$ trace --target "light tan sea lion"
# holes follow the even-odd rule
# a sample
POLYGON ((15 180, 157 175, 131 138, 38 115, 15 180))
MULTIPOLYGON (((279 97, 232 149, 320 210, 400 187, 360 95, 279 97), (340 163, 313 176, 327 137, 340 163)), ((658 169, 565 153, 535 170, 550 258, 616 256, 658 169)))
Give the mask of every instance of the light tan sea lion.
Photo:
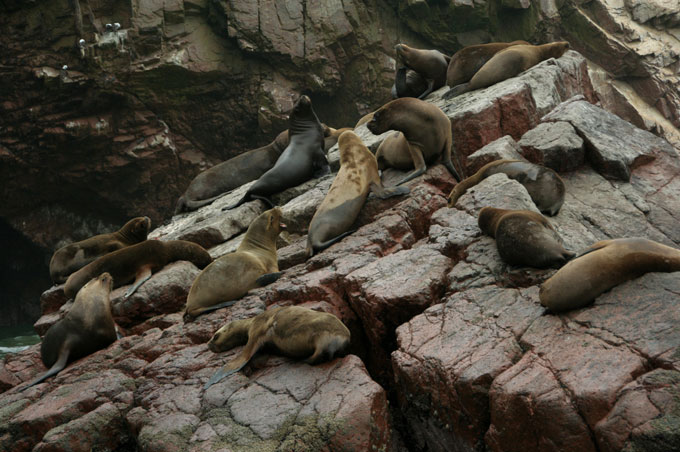
POLYGON ((569 48, 569 43, 565 41, 560 41, 536 46, 530 45, 514 45, 498 52, 478 70, 468 83, 464 83, 454 87, 442 97, 448 99, 470 91, 490 86, 513 77, 547 59, 561 57, 569 48))
POLYGON ((118 232, 97 235, 81 241, 70 244, 58 249, 53 255, 49 265, 50 275, 54 283, 62 283, 66 281, 69 275, 98 258, 106 254, 145 240, 152 224, 148 217, 138 217, 128 221, 118 232))
POLYGON ((450 57, 437 50, 418 49, 410 47, 405 44, 398 44, 394 47, 397 54, 397 59, 403 62, 404 66, 415 71, 428 81, 428 88, 417 97, 422 99, 435 90, 440 88, 446 84, 446 75, 450 57))
POLYGON ((278 267, 276 248, 276 240, 281 230, 285 229, 285 224, 281 223, 282 213, 281 209, 277 207, 260 214, 250 225, 237 251, 222 256, 206 267, 195 279, 188 295, 185 313, 185 320, 189 320, 203 313, 231 305, 239 298, 243 296, 251 289, 268 284, 276 280, 280 275, 278 267))
POLYGON ((514 45, 530 45, 525 41, 514 41, 509 43, 501 42, 495 42, 491 43, 467 46, 457 52, 452 56, 447 69, 446 82, 448 86, 453 87, 469 81, 487 61, 488 61, 498 52, 514 45))
POLYGON ((494 238, 501 258, 510 265, 535 267, 537 268, 560 267, 570 259, 574 257, 575 253, 565 250, 560 236, 547 219, 538 213, 526 210, 509 210, 490 207, 485 207, 480 210, 478 218, 478 225, 484 233, 494 238))
POLYGON ((409 193, 409 189, 405 187, 394 187, 387 189, 382 186, 376 159, 357 135, 350 131, 346 131, 339 137, 340 168, 326 196, 318 208, 310 223, 308 235, 307 253, 308 257, 338 241, 352 232, 348 230, 356 219, 370 191, 382 199, 409 193))
POLYGON ((315 364, 324 360, 329 360, 346 349, 350 342, 350 331, 336 316, 297 306, 289 306, 270 309, 250 319, 233 321, 218 330, 207 345, 214 352, 221 352, 245 344, 240 354, 211 377, 204 387, 205 389, 243 368, 257 351, 266 345, 275 347, 280 354, 295 359, 302 359, 309 364, 315 364))
POLYGON ((91 279, 105 272, 111 273, 116 288, 134 281, 133 285, 126 291, 125 297, 132 295, 138 287, 151 277, 152 273, 159 270, 169 263, 180 260, 188 261, 202 269, 212 262, 212 258, 207 251, 195 243, 181 240, 166 241, 154 240, 146 240, 146 241, 127 247, 101 257, 71 275, 64 286, 64 292, 67 297, 72 298, 91 279))
POLYGON ((597 242, 563 267, 541 285, 539 293, 541 304, 554 312, 561 312, 582 307, 590 303, 602 293, 626 281, 639 277, 648 272, 673 272, 680 271, 680 250, 643 238, 624 238, 597 242))
MULTIPOLYGON (((452 134, 450 120, 439 108, 432 104, 415 98, 401 98, 389 102, 373 113, 373 117, 367 126, 372 133, 378 135, 390 130, 402 131, 409 144, 408 148, 414 171, 397 183, 399 185, 423 174, 426 169, 426 162, 432 162, 438 157, 456 179, 461 180, 451 161, 452 134)), ((407 157, 402 153, 383 152, 381 157, 388 166, 400 165, 407 157)))
POLYGON ((337 144, 339 138, 342 133, 346 131, 351 131, 354 129, 350 127, 336 129, 329 127, 329 131, 328 135, 324 139, 324 148, 326 152, 336 144, 337 144))
POLYGON ((527 190, 539 211, 552 216, 558 213, 564 201, 565 189, 564 182, 554 170, 540 165, 522 161, 501 159, 489 163, 481 168, 473 175, 463 180, 454 187, 449 196, 448 206, 453 207, 457 201, 468 189, 477 184, 482 180, 494 174, 503 173, 522 184, 527 190))
POLYGON ((107 273, 102 273, 85 284, 78 293, 70 310, 65 317, 50 327, 43 338, 41 345, 41 358, 48 371, 25 386, 22 391, 58 373, 65 368, 66 364, 105 348, 116 340, 116 329, 111 310, 110 295, 113 285, 112 277, 107 273))

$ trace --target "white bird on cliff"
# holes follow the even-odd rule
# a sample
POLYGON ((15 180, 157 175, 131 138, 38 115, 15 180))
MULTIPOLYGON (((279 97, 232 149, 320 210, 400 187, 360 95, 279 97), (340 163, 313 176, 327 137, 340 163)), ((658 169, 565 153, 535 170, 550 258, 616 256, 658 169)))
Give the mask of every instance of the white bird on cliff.
POLYGON ((119 30, 121 27, 120 23, 117 23, 117 22, 113 24, 113 30, 114 32, 119 30))

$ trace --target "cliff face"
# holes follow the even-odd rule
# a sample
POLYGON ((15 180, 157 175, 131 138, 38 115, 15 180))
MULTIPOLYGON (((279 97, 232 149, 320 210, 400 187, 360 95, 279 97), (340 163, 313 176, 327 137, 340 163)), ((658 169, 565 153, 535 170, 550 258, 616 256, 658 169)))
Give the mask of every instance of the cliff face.
MULTIPOLYGON (((446 197, 456 182, 439 163, 410 183, 411 194, 386 200, 370 198, 362 210, 354 234, 305 261, 306 227, 333 180, 333 174, 285 191, 276 198, 290 231, 279 242, 280 281, 252 292, 232 306, 183 324, 180 312, 198 269, 186 262, 175 262, 153 276, 130 299, 123 299, 125 286, 112 292, 114 317, 127 334, 109 347, 75 363, 55 377, 20 394, 14 387, 44 372, 37 345, 0 362, 0 450, 142 450, 146 451, 261 450, 399 450, 462 451, 671 450, 677 447, 680 382, 680 299, 679 274, 651 273, 621 285, 599 297, 592 306, 561 315, 548 315, 538 302, 538 285, 555 271, 510 267, 501 261, 492 238, 482 235, 475 218, 482 206, 537 210, 523 185, 500 174, 488 178, 461 197, 454 209, 446 207, 446 197), (250 317, 274 305, 301 305, 337 315, 351 329, 351 354, 314 367, 265 353, 241 371, 204 391, 206 380, 241 349, 215 354, 205 344, 226 321, 250 317)), ((596 99, 584 57, 571 50, 503 83, 447 101, 441 99, 445 87, 428 98, 451 118, 458 155, 469 174, 493 158, 526 158, 556 168, 564 179, 567 193, 561 212, 550 219, 569 249, 579 251, 600 239, 642 236, 676 247, 680 246, 680 153, 670 143, 594 105, 596 99)), ((235 250, 249 221, 265 209, 259 200, 222 213, 220 209, 243 196, 245 186, 192 213, 180 215, 150 234, 157 239, 191 239, 206 246, 214 258, 235 250)), ((70 308, 60 285, 42 294, 42 316, 35 328, 42 334, 70 308)), ((387 135, 374 136, 363 126, 355 131, 373 151, 387 135)), ((388 186, 404 174, 388 169, 382 176, 388 186)), ((328 152, 333 169, 338 170, 338 151, 328 152)))

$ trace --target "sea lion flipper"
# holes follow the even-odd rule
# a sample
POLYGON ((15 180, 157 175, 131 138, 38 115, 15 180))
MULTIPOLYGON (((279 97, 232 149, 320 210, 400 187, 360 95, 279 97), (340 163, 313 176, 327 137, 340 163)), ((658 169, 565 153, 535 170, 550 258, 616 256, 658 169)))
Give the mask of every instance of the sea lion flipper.
POLYGON ((264 196, 256 195, 251 195, 251 198, 256 199, 258 199, 262 201, 266 204, 267 204, 269 209, 271 209, 275 207, 275 206, 272 201, 268 198, 264 196))
POLYGON ((19 391, 22 392, 27 389, 33 386, 42 382, 48 378, 58 373, 66 367, 66 366, 71 349, 71 345, 67 339, 62 345, 59 354, 57 361, 55 362, 49 370, 39 377, 30 382, 30 383, 19 391))
POLYGON ((433 79, 428 79, 428 86, 426 90, 418 96, 418 99, 423 99, 433 91, 435 80, 433 79))
POLYGON ((458 96, 468 91, 469 89, 469 81, 468 83, 464 83, 456 86, 452 88, 448 91, 442 96, 443 99, 448 100, 458 96))
POLYGON ((442 163, 444 164, 444 165, 455 179, 457 180, 455 181, 460 181, 462 180, 460 176, 454 167, 451 160, 450 155, 448 155, 448 158, 444 158, 442 163))
POLYGON ((409 174, 395 185, 400 185, 413 179, 425 173, 426 169, 427 169, 423 155, 423 153, 420 147, 413 145, 409 143, 409 151, 413 160, 415 170, 409 174))
POLYGON ((134 284, 125 292, 124 298, 128 298, 146 281, 151 278, 152 274, 151 266, 143 266, 138 270, 134 284))
POLYGON ((331 169, 330 171, 330 166, 324 153, 319 154, 321 155, 316 155, 313 164, 314 169, 313 176, 315 178, 319 178, 331 173, 331 169))
POLYGON ((609 240, 603 240, 605 241, 600 241, 595 243, 587 248, 583 251, 574 255, 573 260, 581 257, 592 252, 599 250, 607 246, 611 241, 609 240))
POLYGON ((405 195, 410 193, 410 189, 405 186, 398 186, 387 188, 374 182, 371 182, 370 187, 371 192, 375 194, 378 198, 383 199, 387 199, 394 196, 405 195))
POLYGON ((274 282, 280 278, 282 276, 283 272, 274 272, 272 273, 268 273, 263 275, 256 279, 256 284, 261 287, 268 285, 274 282))
POLYGON ((235 369, 228 370, 224 370, 226 366, 222 368, 215 373, 204 386, 204 390, 206 390, 212 385, 217 383, 228 376, 237 372, 244 366, 247 362, 240 367, 235 369))

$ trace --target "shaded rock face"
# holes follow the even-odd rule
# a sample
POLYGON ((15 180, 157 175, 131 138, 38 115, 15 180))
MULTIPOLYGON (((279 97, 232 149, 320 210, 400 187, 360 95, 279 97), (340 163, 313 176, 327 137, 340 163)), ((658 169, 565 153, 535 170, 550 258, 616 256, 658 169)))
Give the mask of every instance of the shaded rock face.
MULTIPOLYGON (((410 195, 382 200, 370 196, 353 227, 357 231, 310 259, 304 257, 307 225, 331 184, 333 175, 312 180, 277 195, 290 230, 279 238, 278 253, 282 277, 274 283, 254 290, 233 305, 184 324, 181 312, 197 269, 187 262, 177 262, 156 273, 129 299, 122 298, 126 286, 112 292, 113 314, 127 336, 107 348, 69 365, 62 373, 21 393, 17 388, 44 371, 38 345, 0 361, 0 450, 98 450, 201 451, 205 450, 566 451, 674 450, 678 443, 678 397, 680 390, 680 273, 650 273, 605 292, 588 307, 556 316, 546 313, 538 301, 539 285, 555 271, 509 266, 500 259, 494 241, 477 228, 477 212, 485 206, 538 211, 522 184, 497 173, 470 189, 453 208, 446 207, 446 197, 456 183, 445 168, 437 163, 409 184, 410 195), (273 306, 300 305, 337 315, 352 332, 349 355, 313 367, 265 351, 239 372, 204 390, 210 375, 240 352, 240 347, 215 355, 205 345, 215 331, 229 321, 249 318, 273 306)), ((545 62, 517 77, 445 105, 437 91, 432 98, 451 117, 453 130, 474 117, 488 125, 483 134, 471 133, 455 142, 469 173, 489 159, 505 156, 533 159, 546 154, 557 168, 575 167, 560 173, 566 184, 566 199, 559 214, 549 219, 569 249, 578 252, 600 239, 643 236, 679 248, 680 153, 668 143, 587 102, 592 92, 582 56, 571 51, 559 59, 545 62), (554 148, 531 139, 531 153, 516 141, 556 127, 566 128, 573 146, 581 138, 583 158, 574 166, 571 145, 554 148), (529 122, 498 121, 517 114, 515 99, 528 99, 529 122), (592 124, 608 124, 606 129, 593 129, 592 124), (577 96, 562 100, 559 92, 577 96)), ((250 219, 266 209, 259 200, 222 213, 220 209, 243 196, 245 185, 197 211, 178 216, 149 235, 158 240, 189 238, 205 244, 214 258, 237 249, 250 219)), ((41 296, 42 317, 35 326, 42 334, 71 308, 58 285, 41 296)), ((363 125, 355 131, 373 151, 385 137, 371 135, 363 125)), ((404 175, 389 168, 383 174, 384 185, 391 186, 404 175)), ((328 153, 332 166, 337 169, 337 146, 328 153)))

